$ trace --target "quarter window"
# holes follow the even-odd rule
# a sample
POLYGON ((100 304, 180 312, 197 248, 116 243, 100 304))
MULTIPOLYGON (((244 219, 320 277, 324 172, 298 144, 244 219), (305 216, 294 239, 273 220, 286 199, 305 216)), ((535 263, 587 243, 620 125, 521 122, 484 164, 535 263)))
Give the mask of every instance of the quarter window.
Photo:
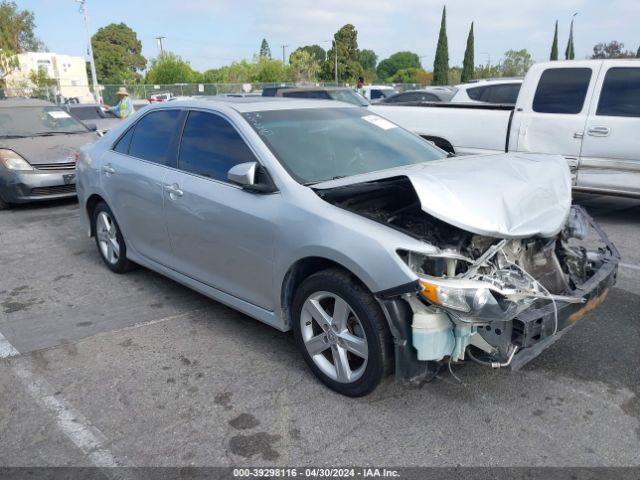
POLYGON ((178 166, 181 170, 217 180, 227 181, 227 174, 230 169, 237 164, 257 161, 254 155, 245 142, 232 125, 221 116, 205 112, 193 111, 189 114, 184 130, 179 153, 178 166))
POLYGON ((582 111, 592 74, 592 70, 588 68, 557 68, 544 71, 540 79, 533 102, 533 111, 540 113, 577 114, 582 111))
POLYGON ((118 141, 114 147, 113 150, 119 153, 128 154, 132 136, 133 136, 134 127, 132 125, 127 131, 118 141))
POLYGON ((640 68, 621 68, 612 68, 606 73, 596 115, 605 116, 640 117, 640 68))
POLYGON ((181 112, 180 110, 161 110, 145 115, 136 125, 130 145, 129 150, 130 155, 152 162, 164 165, 170 165, 172 156, 172 147, 175 136, 179 129, 181 112))

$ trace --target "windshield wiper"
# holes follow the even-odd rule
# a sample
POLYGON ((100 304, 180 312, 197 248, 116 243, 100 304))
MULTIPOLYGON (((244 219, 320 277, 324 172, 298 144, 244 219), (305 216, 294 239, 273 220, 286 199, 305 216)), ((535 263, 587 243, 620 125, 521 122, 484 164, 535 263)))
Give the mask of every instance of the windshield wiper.
POLYGON ((88 133, 84 131, 49 131, 47 132, 42 132, 35 134, 31 135, 34 136, 39 136, 37 137, 44 136, 50 136, 62 134, 75 134, 88 133))

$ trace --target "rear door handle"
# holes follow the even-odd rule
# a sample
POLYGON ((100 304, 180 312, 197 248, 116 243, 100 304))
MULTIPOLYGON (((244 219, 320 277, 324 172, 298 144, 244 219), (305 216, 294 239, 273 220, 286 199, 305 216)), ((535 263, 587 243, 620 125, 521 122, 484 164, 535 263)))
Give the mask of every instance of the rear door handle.
POLYGON ((583 139, 584 137, 584 133, 580 132, 577 132, 573 134, 573 138, 576 139, 583 139))
POLYGON ((116 170, 109 164, 102 166, 102 171, 107 174, 112 174, 116 173, 116 170))
POLYGON ((164 186, 164 190, 172 197, 182 197, 184 193, 181 189, 180 189, 178 184, 174 184, 170 185, 166 185, 164 186))
POLYGON ((602 126, 592 126, 594 127, 590 127, 587 133, 591 136, 601 137, 605 137, 609 136, 611 131, 610 128, 602 126))

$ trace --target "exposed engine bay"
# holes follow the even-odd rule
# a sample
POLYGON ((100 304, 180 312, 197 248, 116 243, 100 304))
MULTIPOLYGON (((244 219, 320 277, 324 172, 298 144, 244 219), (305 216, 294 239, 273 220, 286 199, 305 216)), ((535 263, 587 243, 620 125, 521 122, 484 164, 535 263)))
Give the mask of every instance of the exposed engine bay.
POLYGON ((575 322, 576 312, 588 312, 587 302, 601 302, 607 293, 593 290, 594 278, 607 262, 617 264, 618 252, 581 207, 572 205, 562 231, 553 237, 511 238, 489 237, 453 226, 425 212, 415 188, 407 177, 394 177, 381 180, 338 187, 316 192, 327 202, 398 230, 437 248, 436 253, 430 254, 399 250, 398 255, 419 278, 420 292, 403 296, 412 311, 412 343, 419 361, 457 361, 468 359, 496 368, 509 365, 519 350, 528 349, 552 337, 575 322))

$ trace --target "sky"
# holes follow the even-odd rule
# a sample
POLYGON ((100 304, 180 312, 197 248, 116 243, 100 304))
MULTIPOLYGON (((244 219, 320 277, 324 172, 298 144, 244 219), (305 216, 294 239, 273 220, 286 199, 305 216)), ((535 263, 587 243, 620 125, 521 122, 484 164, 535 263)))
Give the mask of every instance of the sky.
MULTIPOLYGON (((352 23, 358 32, 358 48, 375 50, 380 61, 397 51, 407 50, 417 52, 425 69, 432 70, 443 2, 431 0, 197 0, 87 0, 90 33, 113 22, 124 22, 136 32, 143 45, 143 54, 148 60, 159 53, 157 36, 164 36, 163 47, 187 59, 196 70, 216 68, 244 58, 249 60, 259 51, 261 40, 267 38, 274 58, 282 58, 282 45, 286 45, 286 56, 299 46, 317 44, 328 50, 334 33, 345 24, 352 23)), ((576 12, 574 32, 576 59, 589 57, 596 43, 616 40, 624 43, 626 49, 636 52, 640 44, 640 30, 637 25, 640 12, 640 0, 450 0, 447 5, 447 26, 450 66, 461 65, 470 24, 474 22, 476 64, 497 64, 507 50, 527 48, 535 61, 548 61, 555 22, 559 21, 559 52, 563 55, 568 37, 571 18, 576 12)), ((34 11, 37 34, 51 52, 80 56, 86 53, 86 36, 76 0, 15 0, 19 8, 34 11)))

